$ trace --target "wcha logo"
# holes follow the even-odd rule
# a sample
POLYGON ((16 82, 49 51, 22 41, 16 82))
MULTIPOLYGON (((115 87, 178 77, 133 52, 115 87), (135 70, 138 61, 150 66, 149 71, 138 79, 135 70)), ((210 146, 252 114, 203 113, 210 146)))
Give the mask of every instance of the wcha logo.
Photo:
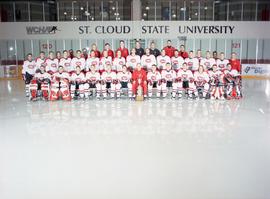
POLYGON ((26 28, 27 34, 31 35, 34 34, 56 34, 56 31, 61 31, 56 27, 58 26, 27 26, 26 28))

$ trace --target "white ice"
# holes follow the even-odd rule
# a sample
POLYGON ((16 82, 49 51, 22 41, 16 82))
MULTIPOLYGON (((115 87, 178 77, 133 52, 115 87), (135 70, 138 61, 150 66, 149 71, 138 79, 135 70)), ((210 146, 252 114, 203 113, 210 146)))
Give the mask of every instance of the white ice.
POLYGON ((0 199, 180 199, 270 199, 270 81, 244 80, 244 99, 228 101, 190 101, 156 100, 137 102, 127 100, 52 102, 29 102, 24 96, 24 86, 22 81, 0 81, 0 199))

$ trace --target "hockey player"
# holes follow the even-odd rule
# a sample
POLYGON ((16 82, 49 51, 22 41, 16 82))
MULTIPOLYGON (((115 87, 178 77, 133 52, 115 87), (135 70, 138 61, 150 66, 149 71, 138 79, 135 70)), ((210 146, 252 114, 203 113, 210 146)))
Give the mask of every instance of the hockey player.
POLYGON ((179 98, 181 98, 185 95, 186 91, 188 94, 188 96, 191 100, 193 97, 193 95, 196 89, 194 82, 194 77, 192 71, 188 69, 188 67, 186 63, 184 63, 181 70, 180 68, 179 72, 178 70, 177 76, 178 92, 179 98))
POLYGON ((211 54, 210 51, 206 51, 206 57, 201 60, 201 65, 203 65, 205 70, 212 70, 213 65, 216 64, 216 60, 213 58, 211 58, 211 54))
POLYGON ((51 101, 58 100, 61 95, 62 99, 67 101, 71 100, 71 98, 69 88, 69 80, 70 78, 69 73, 65 72, 63 66, 59 66, 58 68, 58 72, 54 73, 52 76, 51 90, 50 95, 50 99, 51 101))
POLYGON ((122 71, 119 71, 117 74, 117 79, 118 81, 116 85, 116 90, 117 98, 119 98, 121 94, 121 89, 127 89, 128 91, 128 97, 131 98, 132 96, 132 87, 131 80, 132 76, 131 72, 127 70, 127 66, 125 65, 122 66, 122 71))
POLYGON ((35 61, 36 63, 36 68, 39 69, 40 69, 40 66, 43 65, 45 66, 46 57, 45 56, 45 52, 43 51, 41 51, 39 57, 37 57, 35 61))
POLYGON ((199 66, 202 59, 203 59, 201 49, 198 49, 197 51, 196 58, 197 58, 199 62, 199 66))
POLYGON ((152 65, 152 70, 148 72, 147 76, 148 88, 148 97, 150 97, 151 99, 153 92, 153 88, 157 89, 157 94, 155 95, 159 98, 160 97, 161 89, 161 75, 159 71, 157 71, 157 67, 156 65, 152 65))
POLYGON ((124 40, 120 40, 120 46, 116 51, 116 52, 120 50, 121 52, 121 56, 125 58, 126 60, 126 58, 129 54, 129 52, 127 48, 126 49, 124 40))
POLYGON ((46 71, 50 74, 52 75, 53 74, 56 72, 57 72, 59 63, 58 64, 58 59, 55 58, 54 53, 55 52, 51 51, 49 53, 49 58, 46 59, 45 63, 46 67, 46 71))
POLYGON ((30 91, 31 97, 30 95, 30 100, 36 100, 38 96, 42 96, 44 100, 48 100, 49 98, 49 88, 51 80, 51 75, 45 71, 45 66, 43 65, 41 65, 39 69, 38 68, 30 84, 30 91))
POLYGON ((224 71, 224 77, 226 88, 226 93, 227 99, 231 99, 233 98, 240 99, 242 96, 240 88, 241 84, 241 77, 239 72, 235 69, 231 69, 231 65, 229 64, 227 64, 227 66, 225 70, 224 71), (234 88, 236 92, 236 95, 234 96, 233 92, 234 88))
POLYGON ((72 58, 68 57, 68 51, 66 50, 63 51, 63 56, 60 60, 59 65, 63 66, 65 71, 69 73, 70 74, 71 74, 75 71, 73 67, 71 65, 71 59, 72 58))
POLYGON ((200 97, 200 95, 198 94, 202 93, 202 97, 205 98, 209 90, 209 77, 208 73, 204 71, 204 66, 202 65, 200 65, 198 71, 197 70, 194 74, 194 78, 196 89, 195 93, 196 97, 200 97))
POLYGON ((100 58, 101 54, 99 50, 98 51, 97 46, 94 42, 91 47, 91 51, 94 51, 95 55, 95 57, 100 58))
POLYGON ((101 92, 101 87, 100 82, 101 80, 100 73, 96 71, 95 66, 96 65, 92 65, 90 68, 90 71, 86 73, 85 80, 86 78, 85 89, 85 94, 86 98, 88 98, 92 91, 92 95, 94 95, 93 91, 95 88, 96 92, 96 96, 99 100, 101 92))
POLYGON ((157 65, 156 64, 156 59, 154 55, 150 54, 150 52, 149 48, 146 48, 145 51, 145 55, 142 56, 141 61, 141 66, 147 70, 145 71, 150 71, 152 67, 153 64, 157 65))
POLYGON ((165 50, 165 54, 171 58, 174 54, 175 49, 171 44, 171 40, 167 40, 167 46, 166 46, 162 49, 165 50))
POLYGON ((112 70, 114 71, 118 71, 116 72, 121 71, 122 71, 122 66, 125 65, 126 61, 124 57, 122 57, 121 52, 119 49, 117 52, 116 50, 116 56, 113 61, 113 65, 112 70))
POLYGON ((77 100, 78 95, 82 100, 85 96, 84 87, 85 80, 85 76, 81 69, 79 65, 76 66, 76 71, 72 73, 71 77, 70 78, 70 88, 71 98, 74 99, 76 98, 77 100))
MULTIPOLYGON (((133 71, 132 78, 132 89, 133 97, 135 98, 138 93, 137 92, 139 86, 141 86, 143 90, 143 94, 146 99, 147 95, 147 76, 145 70, 142 69, 142 65, 138 63, 135 70, 133 71)), ((155 56, 151 55, 152 56, 154 57, 155 56)), ((148 50, 149 52, 149 49, 148 50)))
POLYGON ((168 62, 166 65, 164 70, 162 70, 161 75, 161 88, 162 96, 165 98, 167 95, 169 87, 170 88, 172 88, 172 98, 175 98, 177 90, 176 77, 176 72, 171 68, 171 64, 168 62))
POLYGON ((219 70, 218 69, 216 64, 214 64, 212 68, 214 70, 210 71, 209 70, 210 81, 210 85, 211 99, 224 99, 224 92, 222 76, 222 72, 219 70))
POLYGON ((185 50, 185 46, 184 45, 180 45, 179 55, 185 60, 187 57, 188 59, 188 54, 185 50))
POLYGON ((107 65, 106 68, 106 70, 102 73, 101 78, 101 88, 104 99, 105 98, 107 97, 107 93, 109 93, 111 98, 113 98, 115 97, 115 93, 117 81, 117 77, 115 72, 112 71, 111 65, 107 65))
POLYGON ((227 59, 225 59, 225 55, 224 52, 222 52, 220 53, 220 57, 221 58, 217 59, 216 63, 219 71, 220 70, 223 72, 226 68, 227 64, 229 64, 229 60, 227 59))
MULTIPOLYGON (((102 72, 106 67, 106 65, 112 65, 112 57, 110 56, 108 56, 108 51, 106 50, 103 51, 103 57, 100 59, 99 68, 102 72)), ((90 63, 94 64, 96 60, 94 60, 90 63)))
POLYGON ((195 57, 194 56, 193 51, 189 51, 189 57, 185 59, 185 61, 188 67, 188 69, 192 71, 193 72, 198 70, 199 64, 199 60, 195 57))
POLYGON ((103 65, 99 65, 100 63, 99 59, 97 56, 96 58, 95 51, 91 50, 93 51, 90 51, 90 55, 87 60, 86 63, 86 71, 89 71, 89 68, 93 65, 94 65, 96 70, 99 71, 100 71, 104 70, 103 65))
POLYGON ((104 45, 104 49, 101 55, 102 58, 104 55, 104 51, 107 51, 108 52, 108 56, 110 56, 113 60, 114 56, 114 53, 112 49, 111 51, 111 47, 109 43, 107 43, 104 45))
POLYGON ((26 97, 29 97, 29 87, 31 80, 32 80, 34 75, 36 71, 36 64, 32 57, 32 55, 30 52, 27 56, 26 60, 24 61, 23 66, 22 73, 23 79, 25 82, 25 89, 26 97))
POLYGON ((127 56, 126 61, 126 65, 130 71, 133 71, 136 67, 137 64, 141 62, 141 59, 139 55, 136 55, 136 51, 134 47, 131 51, 131 54, 127 56))
POLYGON ((176 50, 175 49, 174 55, 171 59, 172 67, 174 71, 175 69, 176 73, 182 66, 184 62, 184 60, 180 55, 179 57, 179 52, 176 50))
POLYGON ((162 50, 161 51, 161 56, 160 54, 157 58, 157 66, 160 71, 163 71, 161 70, 165 69, 165 67, 167 63, 171 63, 171 59, 170 57, 166 55, 166 51, 164 49, 162 50))
POLYGON ((79 68, 83 71, 87 70, 86 69, 86 65, 85 67, 86 63, 85 58, 82 57, 82 55, 81 50, 77 50, 76 53, 76 57, 74 57, 71 61, 71 66, 75 72, 77 70, 76 67, 79 66, 81 67, 79 68))

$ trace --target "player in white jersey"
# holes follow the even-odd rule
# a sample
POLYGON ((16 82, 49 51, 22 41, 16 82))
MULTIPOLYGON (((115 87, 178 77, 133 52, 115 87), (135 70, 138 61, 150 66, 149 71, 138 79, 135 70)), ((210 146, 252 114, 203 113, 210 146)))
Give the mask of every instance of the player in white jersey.
POLYGON ((241 90, 241 77, 240 73, 236 70, 235 69, 231 69, 231 64, 227 64, 226 69, 223 71, 225 88, 226 94, 226 98, 228 99, 232 99, 234 98, 239 99, 242 97, 241 90), (233 91, 235 91, 235 95, 234 93, 233 91))
POLYGON ((66 50, 63 51, 63 56, 60 60, 59 65, 63 66, 65 71, 71 74, 75 71, 73 67, 71 65, 71 59, 72 58, 68 57, 68 51, 66 50))
POLYGON ((216 64, 216 60, 213 58, 211 58, 211 54, 210 51, 206 51, 206 57, 204 58, 202 58, 201 63, 201 65, 203 65, 205 70, 212 70, 213 65, 216 64))
POLYGON ((157 56, 156 61, 157 59, 157 67, 160 71, 164 69, 166 69, 166 65, 167 63, 171 63, 171 59, 170 57, 166 55, 166 51, 164 49, 162 50, 161 51, 161 55, 157 56))
POLYGON ((30 95, 30 100, 36 100, 38 96, 39 97, 43 97, 44 100, 48 100, 49 98, 49 87, 51 79, 51 75, 45 71, 45 66, 43 65, 41 65, 39 69, 38 68, 30 84, 30 91, 31 97, 30 95))
POLYGON ((139 55, 136 55, 136 51, 134 47, 131 51, 131 54, 127 56, 126 61, 126 65, 130 71, 132 71, 136 68, 137 64, 141 62, 141 59, 139 55))
POLYGON ((172 67, 176 72, 181 68, 184 62, 184 60, 180 55, 179 57, 179 53, 178 50, 176 50, 174 51, 174 55, 175 56, 171 57, 171 61, 172 67))
POLYGON ((86 78, 85 76, 86 81, 85 86, 85 93, 86 97, 89 97, 90 95, 94 96, 95 91, 96 92, 96 96, 99 100, 101 92, 101 83, 100 85, 101 78, 100 73, 97 71, 96 70, 95 65, 93 65, 90 67, 90 71, 86 73, 86 78))
POLYGON ((110 56, 108 56, 108 51, 106 50, 103 51, 103 57, 100 59, 99 68, 102 72, 106 67, 106 65, 112 65, 112 57, 110 56))
POLYGON ((199 65, 202 59, 203 59, 201 49, 198 49, 197 51, 196 58, 198 59, 199 63, 199 65))
POLYGON ((115 94, 116 87, 117 81, 117 77, 115 72, 113 72, 110 65, 107 65, 106 68, 106 70, 102 73, 101 78, 101 88, 104 99, 105 98, 107 97, 107 93, 109 93, 111 98, 114 98, 115 94))
POLYGON ((36 71, 36 64, 32 57, 32 55, 30 52, 27 56, 27 57, 23 64, 22 75, 23 79, 25 82, 25 89, 26 97, 30 96, 29 95, 29 86, 32 79, 36 71))
POLYGON ((88 72, 90 68, 93 64, 94 65, 96 70, 98 71, 102 71, 104 69, 102 64, 101 67, 103 68, 100 68, 100 61, 98 57, 97 58, 94 50, 91 50, 90 55, 87 60, 86 63, 86 69, 88 72))
POLYGON ((59 65, 58 60, 56 57, 55 59, 54 52, 52 51, 49 52, 49 57, 47 58, 45 62, 46 66, 46 71, 50 74, 52 75, 53 74, 56 72, 57 72, 58 68, 59 65))
POLYGON ((188 66, 185 62, 182 66, 182 69, 179 70, 177 74, 177 78, 178 90, 177 88, 178 92, 179 98, 182 98, 186 93, 187 91, 189 99, 193 99, 193 94, 195 93, 196 89, 194 82, 194 77, 192 72, 189 68, 188 70, 188 66))
POLYGON ((116 53, 116 57, 114 58, 113 63, 112 70, 114 71, 118 71, 116 72, 121 71, 122 71, 122 66, 125 65, 126 61, 124 57, 122 57, 121 52, 119 49, 116 53))
POLYGON ((77 50, 76 53, 76 57, 74 57, 71 61, 71 68, 72 66, 73 70, 76 70, 76 67, 79 66, 81 67, 79 68, 83 71, 87 70, 86 69, 85 64, 86 66, 86 62, 84 57, 82 57, 82 54, 80 50, 77 50))
POLYGON ((164 70, 162 70, 161 75, 161 88, 162 96, 165 98, 167 95, 169 87, 170 88, 172 88, 172 98, 175 98, 177 90, 176 77, 176 72, 171 68, 171 64, 168 62, 166 65, 164 70))
POLYGON ((151 69, 153 64, 157 65, 156 64, 156 59, 154 55, 150 54, 150 52, 149 48, 146 48, 145 51, 145 56, 144 54, 141 58, 141 63, 142 67, 148 71, 152 70, 151 69))
POLYGON ((220 54, 220 58, 219 59, 218 58, 216 62, 218 69, 222 71, 223 72, 226 68, 227 64, 229 64, 229 60, 227 59, 225 59, 225 55, 222 51, 220 54))
POLYGON ((121 88, 122 90, 123 92, 123 89, 127 89, 128 91, 128 97, 131 98, 132 96, 132 87, 131 80, 132 76, 131 72, 127 70, 127 66, 125 65, 122 66, 122 71, 119 71, 117 74, 117 79, 118 81, 116 85, 116 90, 117 98, 119 98, 121 94, 121 88))
POLYGON ((148 97, 150 97, 151 99, 153 92, 153 88, 157 89, 156 97, 160 97, 161 89, 161 75, 159 71, 157 71, 157 67, 156 65, 152 65, 152 70, 147 73, 148 90, 148 97))
POLYGON ((71 77, 70 78, 70 91, 72 99, 78 99, 79 96, 82 100, 85 96, 85 90, 84 86, 85 80, 85 76, 81 69, 79 65, 76 66, 76 71, 72 73, 71 77))
POLYGON ((221 71, 219 70, 218 69, 216 64, 214 64, 212 68, 213 70, 208 72, 210 77, 210 85, 211 99, 224 99, 224 94, 223 75, 221 71))
POLYGON ((42 65, 46 66, 45 63, 46 60, 45 53, 44 51, 41 51, 39 57, 37 57, 35 61, 36 63, 36 68, 39 69, 40 69, 41 64, 42 65))
POLYGON ((62 99, 67 101, 71 100, 70 92, 69 87, 69 82, 70 76, 68 72, 65 72, 63 66, 59 66, 58 69, 58 71, 53 74, 52 77, 51 90, 50 95, 50 99, 51 101, 58 100, 61 95, 62 99))
POLYGON ((196 97, 197 97, 202 98, 200 97, 206 98, 206 96, 209 90, 209 75, 208 73, 204 71, 204 66, 202 65, 200 65, 198 71, 195 71, 194 76, 194 78, 196 89, 195 93, 196 97))
POLYGON ((193 72, 198 70, 199 64, 199 60, 195 57, 194 56, 193 51, 189 51, 189 57, 185 59, 185 63, 187 64, 189 70, 191 70, 193 72))

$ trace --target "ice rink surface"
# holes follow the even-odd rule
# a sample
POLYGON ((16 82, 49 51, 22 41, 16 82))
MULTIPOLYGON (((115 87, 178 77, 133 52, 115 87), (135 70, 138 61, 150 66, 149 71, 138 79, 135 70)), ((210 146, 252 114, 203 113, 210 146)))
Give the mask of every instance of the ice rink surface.
POLYGON ((270 81, 244 80, 243 100, 221 101, 202 100, 196 101, 150 100, 142 102, 136 102, 127 100, 52 102, 29 102, 24 96, 24 86, 22 81, 0 81, 0 199, 157 199, 270 199, 270 81))

